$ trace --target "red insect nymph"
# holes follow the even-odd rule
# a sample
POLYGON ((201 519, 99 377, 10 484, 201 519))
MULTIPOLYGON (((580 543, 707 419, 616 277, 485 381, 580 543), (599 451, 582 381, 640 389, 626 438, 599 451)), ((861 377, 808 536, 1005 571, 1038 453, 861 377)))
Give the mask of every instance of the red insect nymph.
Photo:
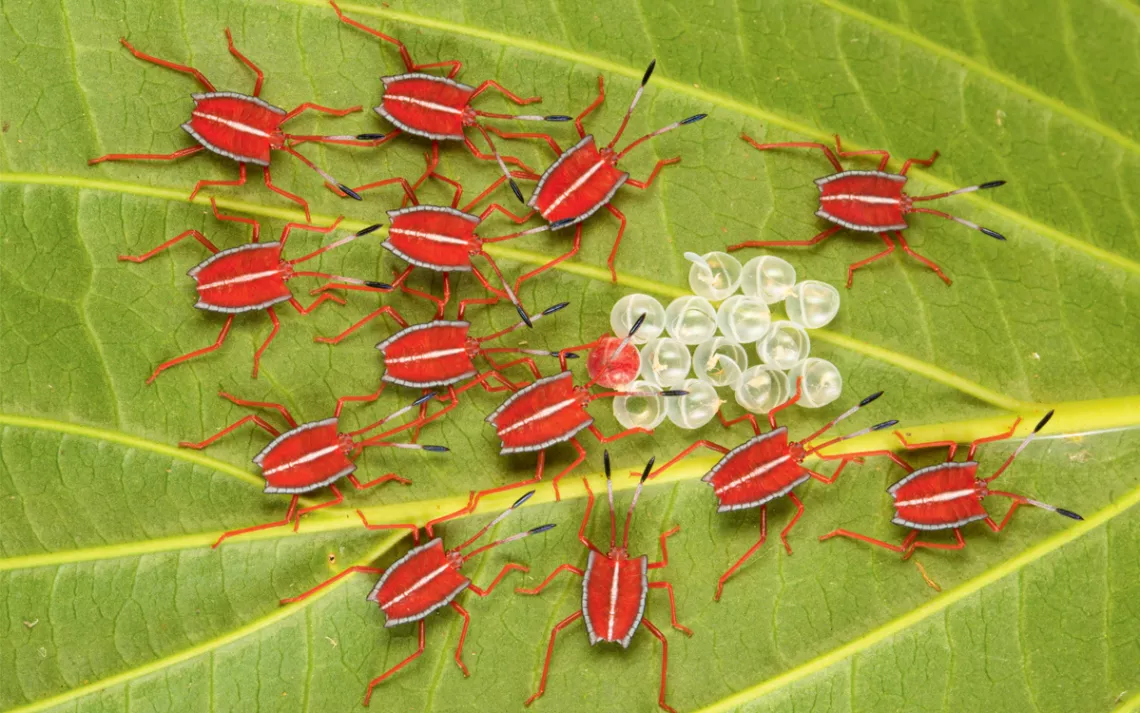
POLYGON ((820 193, 820 206, 815 215, 836 224, 808 240, 796 241, 749 241, 730 246, 729 251, 750 247, 783 247, 816 245, 844 228, 856 231, 877 233, 886 245, 886 250, 848 266, 847 288, 851 286, 854 271, 891 254, 896 247, 891 234, 905 252, 931 269, 948 285, 952 282, 934 262, 918 254, 909 246, 901 231, 907 228, 906 216, 911 213, 925 213, 951 220, 1000 240, 1006 240, 1001 234, 970 221, 939 211, 915 206, 916 203, 1002 186, 1006 181, 994 181, 927 196, 910 196, 903 190, 907 181, 907 172, 913 164, 930 167, 939 155, 937 151, 928 159, 907 159, 897 175, 885 171, 891 155, 884 150, 844 151, 837 134, 835 152, 822 143, 808 142, 759 143, 744 134, 743 139, 759 150, 778 148, 819 148, 838 172, 816 180, 820 193), (838 159, 862 155, 881 155, 877 171, 844 170, 838 159))
MULTIPOLYGON (((953 550, 964 548, 965 544, 960 528, 981 519, 994 533, 1004 530, 1019 506, 1028 505, 1047 510, 1075 520, 1083 520, 1079 514, 1020 495, 992 489, 988 486, 1004 472, 1049 421, 1054 411, 1048 411, 1031 433, 990 477, 977 477, 978 463, 974 458, 979 444, 1012 438, 1021 419, 1017 419, 1007 432, 994 436, 980 438, 971 443, 966 461, 956 462, 952 460, 957 447, 955 442, 908 443, 901 433, 896 434, 908 450, 945 446, 949 446, 948 461, 916 470, 902 462, 902 466, 911 473, 890 487, 887 492, 892 496, 895 513, 892 523, 912 529, 898 546, 841 528, 820 537, 821 541, 839 536, 861 540, 900 553, 903 559, 909 559, 918 548, 953 550), (992 519, 981 502, 990 495, 1012 498, 1012 504, 1000 524, 992 519), (956 541, 952 544, 933 542, 916 539, 923 531, 952 530, 956 541)), ((928 584, 937 589, 936 585, 922 573, 928 584)))
POLYGON ((464 563, 492 548, 552 529, 555 524, 547 524, 489 543, 463 555, 463 550, 496 525, 533 495, 532 490, 457 547, 446 551, 440 538, 434 536, 433 528, 440 523, 473 511, 474 494, 466 507, 456 512, 428 522, 425 528, 430 541, 420 546, 417 526, 409 524, 375 525, 364 524, 371 529, 410 529, 417 546, 386 569, 364 566, 351 567, 301 595, 282 600, 282 604, 300 601, 351 573, 358 572, 381 575, 379 580, 368 595, 367 600, 376 603, 383 613, 386 627, 415 622, 419 624, 419 647, 414 653, 370 682, 363 701, 368 706, 374 688, 423 653, 425 646, 424 618, 448 604, 464 619, 455 656, 456 662, 466 677, 469 672, 461 657, 470 619, 469 614, 455 599, 466 589, 481 597, 489 595, 511 570, 528 571, 525 566, 513 563, 506 564, 486 589, 479 588, 460 570, 464 563))
MULTIPOLYGON (((405 74, 381 77, 384 87, 381 104, 375 108, 375 112, 398 128, 386 134, 362 134, 342 142, 376 146, 405 132, 432 140, 432 156, 438 157, 438 141, 462 141, 474 156, 483 160, 497 160, 506 178, 510 176, 504 163, 513 164, 527 171, 531 171, 517 157, 500 157, 479 118, 486 118, 557 122, 569 121, 572 117, 561 115, 513 115, 481 111, 472 107, 472 101, 488 90, 493 89, 515 104, 525 105, 542 101, 540 97, 521 98, 493 80, 487 80, 475 88, 454 80, 462 68, 462 62, 453 60, 416 65, 404 44, 395 38, 368 27, 344 15, 336 3, 329 0, 341 21, 396 46, 407 70, 405 74), (491 156, 479 151, 464 130, 473 127, 480 132, 492 149, 491 156), (419 71, 438 67, 451 67, 446 77, 439 77, 419 71)), ((430 169, 413 184, 417 187, 430 175, 430 169)), ((512 182, 515 192, 521 202, 523 198, 512 182)))
POLYGON ((167 154, 110 154, 89 160, 89 164, 121 160, 173 160, 194 154, 204 149, 239 162, 239 177, 236 181, 199 180, 188 198, 192 200, 203 187, 211 185, 243 185, 246 181, 246 163, 262 167, 265 185, 271 190, 301 206, 310 221, 309 207, 305 200, 273 184, 270 175, 271 150, 281 150, 293 155, 347 195, 360 200, 359 196, 300 154, 289 144, 290 140, 325 141, 325 136, 297 136, 285 133, 281 126, 307 109, 339 116, 362 110, 360 106, 337 110, 307 102, 287 112, 259 98, 264 77, 260 69, 235 48, 229 28, 225 32, 230 52, 257 75, 252 96, 233 92, 219 92, 197 69, 157 58, 138 51, 125 38, 120 41, 137 58, 193 76, 205 87, 207 93, 191 95, 195 104, 189 120, 181 126, 199 145, 167 154))
POLYGON ((265 309, 274 325, 269 335, 255 353, 252 377, 257 378, 261 357, 278 332, 280 325, 274 306, 286 301, 304 316, 329 299, 344 305, 343 299, 330 294, 323 294, 307 307, 302 306, 287 286, 287 281, 299 276, 312 276, 364 285, 376 286, 380 284, 326 273, 295 270, 295 266, 378 229, 378 225, 371 226, 301 257, 287 260, 282 255, 286 241, 294 228, 325 234, 332 232, 340 222, 340 217, 329 227, 290 223, 285 226, 278 242, 259 243, 260 224, 252 219, 221 215, 218 211, 215 200, 211 199, 214 215, 220 220, 251 224, 252 243, 221 251, 198 230, 188 230, 140 256, 120 255, 119 260, 141 263, 186 238, 193 237, 213 255, 187 272, 195 282, 198 300, 194 306, 199 309, 228 315, 215 343, 160 364, 146 381, 150 384, 166 369, 215 350, 224 343, 236 314, 265 309))
POLYGON ((375 401, 379 393, 366 397, 343 397, 338 399, 333 417, 317 421, 299 424, 286 407, 278 403, 243 400, 221 391, 220 396, 239 406, 274 409, 280 413, 290 428, 283 432, 257 415, 247 415, 202 442, 179 442, 180 447, 202 449, 249 422, 264 430, 274 438, 252 461, 258 465, 265 480, 264 492, 271 494, 285 493, 292 495, 285 518, 280 521, 225 532, 212 546, 217 547, 223 540, 236 535, 292 524, 296 530, 302 516, 310 512, 343 503, 343 496, 334 483, 344 476, 359 491, 393 480, 405 484, 411 482, 393 473, 362 484, 355 476, 356 465, 354 459, 365 448, 378 446, 446 453, 447 447, 389 441, 390 437, 403 431, 420 427, 437 418, 438 414, 426 419, 420 418, 391 430, 367 437, 362 436, 393 419, 403 415, 430 398, 426 396, 363 428, 341 433, 339 419, 344 404, 349 401, 375 401), (327 486, 334 496, 330 500, 298 510, 297 505, 301 495, 327 486))
POLYGON ((652 458, 645 468, 626 515, 622 540, 618 546, 610 462, 608 451, 604 458, 610 514, 610 544, 607 552, 598 548, 585 534, 595 498, 587 480, 583 479, 588 498, 586 510, 578 534, 579 540, 590 550, 585 571, 569 564, 562 564, 535 588, 515 590, 523 594, 539 594, 561 571, 571 572, 583 577, 582 608, 555 625, 551 633, 538 690, 525 702, 528 706, 544 693, 556 636, 563 629, 580 618, 584 619, 591 646, 600 642, 614 642, 627 649, 639 626, 643 624, 663 645, 659 706, 665 710, 676 713, 665 701, 668 649, 667 641, 662 633, 644 614, 648 591, 652 588, 664 589, 669 596, 671 621, 674 628, 691 636, 692 631, 677 622, 673 589, 667 581, 648 581, 648 570, 664 568, 668 563, 666 539, 680 531, 679 525, 660 535, 662 561, 650 563, 646 555, 630 557, 628 545, 632 514, 653 464, 652 458))
POLYGON ((618 162, 633 149, 647 140, 705 118, 707 114, 698 114, 668 125, 637 139, 618 152, 615 147, 625 129, 655 67, 655 61, 650 64, 614 138, 604 147, 598 147, 593 136, 586 134, 581 121, 604 101, 604 79, 599 75, 599 96, 574 121, 581 139, 577 144, 564 152, 552 137, 540 134, 509 133, 491 129, 503 138, 540 138, 550 146, 559 158, 541 175, 513 174, 520 177, 539 181, 527 205, 538 211, 551 225, 552 231, 577 224, 573 245, 570 251, 523 276, 516 282, 516 292, 522 282, 573 256, 579 251, 582 233, 581 223, 604 207, 621 223, 607 263, 616 283, 615 259, 626 227, 626 218, 610 201, 623 184, 646 190, 651 185, 663 166, 679 162, 679 157, 658 161, 646 181, 631 180, 628 173, 617 168, 618 162))
POLYGON ((884 455, 902 463, 894 454, 888 451, 855 452, 832 456, 818 453, 832 444, 895 425, 897 421, 891 420, 813 445, 811 442, 841 421, 851 416, 881 396, 882 392, 875 393, 830 421, 805 439, 795 442, 789 441, 787 427, 776 427, 776 413, 799 401, 802 391, 802 379, 798 379, 796 392, 788 401, 774 408, 768 415, 771 431, 762 435, 754 417, 750 413, 732 421, 720 420, 727 427, 746 419, 751 425, 756 436, 732 450, 710 441, 702 440, 691 445, 655 472, 655 476, 673 465, 701 446, 725 455, 701 480, 713 487, 718 512, 760 508, 760 536, 758 541, 719 578, 715 598, 720 600, 725 582, 765 543, 767 534, 766 511, 767 503, 786 496, 796 508, 796 513, 781 533, 781 540, 788 554, 792 552, 787 536, 805 510, 794 489, 812 479, 827 483, 834 482, 848 462, 867 456, 884 455), (802 462, 809 454, 824 460, 840 460, 839 465, 830 477, 807 468, 802 462))

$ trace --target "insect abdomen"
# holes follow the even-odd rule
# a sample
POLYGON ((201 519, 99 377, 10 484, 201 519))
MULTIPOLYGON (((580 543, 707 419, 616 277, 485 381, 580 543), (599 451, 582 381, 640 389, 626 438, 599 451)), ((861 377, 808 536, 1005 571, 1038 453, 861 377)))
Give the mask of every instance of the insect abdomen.
POLYGON ((238 161, 268 166, 270 159, 270 150, 280 143, 280 127, 286 112, 257 98, 231 92, 214 92, 193 95, 195 106, 190 120, 181 126, 207 149, 238 161))

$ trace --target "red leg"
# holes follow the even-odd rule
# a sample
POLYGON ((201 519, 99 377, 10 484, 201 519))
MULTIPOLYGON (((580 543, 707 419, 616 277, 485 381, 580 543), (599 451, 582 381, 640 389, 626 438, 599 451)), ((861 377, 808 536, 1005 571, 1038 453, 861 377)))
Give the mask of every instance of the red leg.
POLYGON ((901 431, 895 431, 894 434, 899 440, 905 449, 909 451, 940 447, 947 447, 948 451, 947 460, 953 460, 956 450, 958 446, 957 442, 948 440, 917 443, 909 443, 901 431))
MULTIPOLYGON (((468 137, 464 137, 464 143, 473 156, 480 160, 497 162, 496 157, 492 154, 488 154, 481 151, 476 146, 468 137)), ((516 166, 522 170, 531 173, 536 172, 516 157, 500 153, 500 157, 504 163, 516 166)))
MULTIPOLYGON (((308 203, 300 197, 277 186, 272 183, 269 165, 263 167, 263 172, 264 184, 268 189, 297 204, 303 209, 307 222, 311 222, 311 216, 308 203)), ((242 164, 243 178, 244 180, 244 164, 242 164)))
POLYGON ((524 357, 500 364, 494 361, 487 352, 493 352, 494 350, 489 349, 483 351, 483 358, 492 366, 495 371, 502 373, 507 369, 519 365, 526 366, 534 377, 538 379, 542 378, 542 373, 532 357, 524 357))
POLYGON ((412 480, 402 477, 394 473, 389 473, 385 475, 364 483, 362 483, 356 478, 354 474, 349 474, 346 479, 358 490, 364 490, 387 482, 394 481, 398 482, 403 485, 412 485, 412 480))
POLYGON ((853 279, 853 275, 856 270, 886 257, 894 251, 895 245, 890 236, 885 233, 878 234, 887 246, 885 250, 870 257, 860 261, 855 262, 848 266, 848 278, 846 284, 847 289, 851 287, 853 279))
POLYGON ((462 627, 455 655, 456 662, 465 677, 469 677, 469 672, 462 659, 462 652, 470 622, 470 618, 467 612, 458 602, 452 601, 450 605, 463 619, 462 627))
POLYGON ((968 453, 967 460, 974 460, 977 449, 981 444, 986 443, 1009 439, 1013 437, 1022 419, 1018 416, 1007 431, 996 435, 978 438, 971 443, 968 453))
POLYGON ((245 184, 247 179, 246 166, 244 163, 239 163, 239 177, 233 181, 221 180, 208 180, 204 179, 197 182, 188 198, 189 201, 193 201, 202 188, 209 186, 240 186, 245 184))
POLYGON ((257 65, 250 60, 235 47, 230 29, 228 27, 224 30, 230 53, 255 73, 256 77, 254 88, 251 95, 258 98, 264 81, 264 75, 257 65))
POLYGON ((822 143, 816 142, 792 142, 766 143, 762 144, 757 142, 746 134, 742 134, 741 138, 758 150, 765 150, 779 148, 813 148, 820 149, 828 160, 833 166, 837 172, 842 172, 844 169, 830 147, 822 143))
MULTIPOLYGON (((533 210, 529 211, 526 215, 520 216, 512 213, 501 205, 496 203, 492 203, 479 216, 481 222, 485 220, 492 214, 496 212, 500 213, 518 225, 526 222, 537 213, 533 210)), ((485 242, 499 242, 498 239, 493 238, 482 241, 485 242)))
POLYGON ((649 176, 644 182, 632 179, 627 179, 626 184, 639 189, 645 190, 653 184, 657 177, 661 169, 665 166, 675 164, 681 161, 681 157, 677 157, 669 159, 659 160, 649 176))
POLYGON ((528 706, 535 700, 543 695, 545 688, 555 641, 557 634, 582 616, 582 611, 579 609, 569 616, 554 626, 551 633, 545 658, 539 685, 537 692, 525 701, 524 705, 528 706))
POLYGON ((463 190, 463 186, 459 181, 443 175, 437 172, 433 171, 430 175, 436 178, 436 179, 453 187, 453 196, 449 207, 458 209, 459 204, 462 198, 463 190))
POLYGON ((390 185, 400 185, 405 195, 405 199, 411 202, 412 205, 419 205, 417 197, 411 185, 403 177, 395 177, 374 182, 362 185, 353 189, 357 193, 361 193, 365 191, 371 190, 390 185))
POLYGON ((578 538, 581 543, 589 549, 597 552, 601 555, 601 550, 586 536, 585 531, 588 526, 594 502, 594 497, 587 478, 583 478, 582 481, 587 493, 587 504, 578 533, 578 538))
POLYGON ((298 596, 279 600, 282 605, 301 601, 330 585, 349 575, 357 572, 378 575, 382 575, 385 569, 366 566, 354 566, 348 568, 322 583, 298 596))
POLYGON ((363 706, 368 706, 372 695, 373 689, 382 682, 422 654, 425 648, 425 622, 421 619, 418 623, 418 647, 416 651, 408 657, 385 672, 371 681, 368 686, 363 702, 363 706))
POLYGON ((220 213, 217 206, 216 198, 212 197, 210 199, 212 211, 215 218, 220 221, 244 223, 250 225, 251 233, 251 238, 250 242, 255 243, 259 242, 260 234, 260 223, 256 220, 252 218, 220 213))
POLYGON ((227 318, 214 344, 191 352, 175 358, 161 364, 156 368, 146 382, 148 385, 154 382, 158 375, 164 371, 176 365, 203 355, 216 350, 222 345, 229 331, 235 316, 231 314, 227 318))
POLYGON ((465 312, 468 306, 473 305, 496 305, 501 299, 497 297, 489 298, 471 298, 458 301, 457 319, 462 321, 465 317, 465 312))
POLYGON ((858 540, 896 552, 903 553, 913 541, 913 537, 918 531, 914 531, 904 542, 904 545, 893 544, 844 529, 837 529, 818 537, 821 542, 836 537, 844 537, 858 540))
POLYGON ((480 588, 473 583, 469 585, 468 589, 478 596, 485 597, 489 595, 509 572, 517 570, 524 573, 529 572, 529 568, 520 564, 512 563, 507 563, 486 589, 480 588))
POLYGON ((213 544, 211 548, 216 548, 225 540, 231 537, 257 531, 286 526, 292 521, 295 513, 299 495, 295 494, 292 497, 284 519, 277 521, 226 532, 221 535, 213 544))
POLYGON ((674 592, 670 583, 662 581, 658 582, 649 582, 648 588, 664 589, 667 593, 670 605, 670 613, 671 623, 673 627, 691 637, 693 633, 691 629, 679 623, 676 612, 674 592))
POLYGON ((615 264, 617 255, 626 226, 626 219, 623 213, 608 202, 605 207, 611 214, 619 220, 619 226, 615 240, 609 256, 607 260, 607 265, 611 273, 611 282, 615 284, 617 279, 615 264))
POLYGON ((345 116, 362 110, 362 106, 355 106, 343 109, 336 109, 327 107, 313 103, 305 102, 292 110, 282 119, 282 123, 289 120, 306 111, 311 110, 339 117, 345 116))
POLYGON ((768 414, 769 423, 771 430, 777 429, 776 422, 776 415, 783 410, 798 402, 802 395, 802 387, 803 377, 797 379, 796 384, 796 389, 792 396, 785 402, 774 407, 768 414))
POLYGON ((196 230, 191 229, 183 232, 149 251, 139 256, 126 255, 119 255, 117 260, 139 263, 146 261, 158 253, 167 249, 182 240, 188 237, 192 237, 205 247, 213 254, 219 252, 218 248, 211 243, 203 234, 196 230))
POLYGON ((418 527, 413 524, 370 524, 362 511, 358 509, 356 512, 362 522, 364 527, 369 530, 391 530, 406 529, 410 530, 414 541, 417 545, 419 542, 419 536, 418 527))
POLYGON ((952 284, 951 279, 946 276, 938 265, 931 260, 917 253, 910 247, 902 233, 894 230, 894 234, 904 252, 925 265, 934 272, 948 285, 952 284))
MULTIPOLYGON (((474 502, 476 506, 483 497, 493 494, 514 490, 526 486, 535 484, 541 481, 543 475, 545 459, 545 451, 539 451, 538 456, 535 473, 531 478, 516 482, 481 491, 476 494, 474 502)), ((557 488, 555 491, 557 497, 557 488)))
POLYGON ((714 600, 720 602, 725 582, 729 578, 765 543, 767 531, 766 526, 766 505, 760 506, 760 536, 758 541, 741 557, 719 578, 714 600))
POLYGON ((946 550, 958 550, 964 548, 965 544, 959 528, 954 528, 953 532, 956 540, 954 544, 939 543, 916 540, 912 543, 910 550, 903 555, 903 560, 907 559, 913 554, 916 549, 920 548, 946 550))
POLYGON ((470 213, 476 205, 489 196, 495 190, 505 183, 507 179, 505 176, 500 176, 466 205, 460 210, 470 213))
POLYGON ((798 247, 815 245, 830 237, 844 228, 839 225, 834 225, 822 231, 812 238, 807 240, 791 241, 747 241, 731 245, 726 249, 730 252, 749 247, 798 247))
POLYGON ((914 468, 894 452, 887 450, 868 451, 849 453, 833 456, 817 456, 822 460, 841 460, 840 464, 830 478, 819 476, 813 473, 812 477, 824 483, 832 483, 838 476, 848 461, 862 462, 862 459, 870 457, 883 456, 888 458, 901 467, 908 473, 913 472, 914 468))
POLYGON ((581 247, 582 232, 583 228, 581 222, 575 226, 575 234, 572 247, 569 251, 545 264, 523 275, 516 280, 514 287, 515 294, 518 294, 521 286, 524 282, 548 270, 552 269, 560 263, 576 255, 581 247))
MULTIPOLYGON (((668 649, 668 643, 661 631, 647 618, 643 618, 642 622, 646 627, 662 644, 662 661, 660 691, 658 700, 660 708, 671 713, 677 712, 665 702, 666 683, 667 679, 668 649)), ((691 635, 691 630, 687 633, 691 635)))
POLYGON ((595 110, 603 102, 605 97, 604 84, 604 79, 602 75, 598 76, 598 95, 595 100, 582 111, 575 119, 574 123, 581 139, 587 135, 582 123, 585 118, 595 110))
POLYGON ((889 152, 885 150, 869 150, 847 151, 843 151, 840 136, 835 134, 836 152, 839 157, 846 158, 866 155, 877 156, 881 156, 877 171, 885 171, 890 158, 889 152))
POLYGON ((667 567, 668 562, 668 556, 666 544, 667 538, 679 532, 681 527, 678 525, 663 533, 659 537, 659 541, 662 554, 662 559, 657 562, 649 563, 646 569, 655 569, 667 567))
POLYGON ((307 315, 313 311, 322 304, 329 301, 342 305, 347 303, 341 298, 332 294, 322 294, 307 307, 305 307, 295 298, 290 298, 289 303, 300 315, 307 315))
POLYGON ((274 438, 280 435, 279 431, 259 416, 255 415, 247 415, 230 425, 224 428, 212 436, 200 442, 179 441, 179 447, 189 448, 199 450, 203 449, 247 423, 252 423, 266 431, 274 438))
POLYGON ((134 160, 147 160, 170 161, 176 160, 183 157, 194 154, 204 149, 204 147, 199 145, 181 149, 169 154, 108 154, 88 160, 88 165, 93 165, 107 161, 134 160))
POLYGON ((276 410, 290 426, 290 428, 296 428, 298 424, 295 419, 284 405, 273 402, 264 402, 241 399, 221 390, 218 395, 236 405, 253 408, 266 408, 276 410))
POLYGON ((560 156, 563 152, 555 139, 551 136, 547 134, 534 132, 508 132, 492 126, 486 126, 488 130, 503 139, 537 139, 546 143, 551 149, 556 157, 560 156))
POLYGON ((519 105, 526 105, 534 103, 541 102, 541 97, 522 98, 508 90, 494 80, 486 80, 477 87, 471 98, 473 99, 489 89, 495 89, 511 101, 519 105))
POLYGON ((331 499, 302 509, 297 512, 294 521, 294 532, 298 530, 301 517, 311 512, 328 507, 339 505, 343 502, 343 496, 339 490, 335 485, 329 485, 328 488, 335 496, 331 499))
POLYGON ((939 152, 935 150, 929 159, 908 158, 904 163, 898 175, 906 175, 912 165, 917 164, 925 167, 929 167, 933 165, 935 161, 939 156, 939 152))
POLYGON ((370 321, 386 314, 390 316, 393 320, 403 328, 407 328, 409 325, 396 309, 390 306, 386 305, 377 309, 336 336, 331 338, 325 337, 315 337, 314 341, 320 343, 337 344, 354 332, 362 327, 370 321))
MULTIPOLYGON (((379 399, 386 387, 387 382, 381 382, 379 387, 374 393, 363 395, 348 395, 338 398, 334 412, 334 417, 339 418, 344 406, 349 402, 371 403, 379 399)), ((366 428, 359 432, 370 430, 366 428)), ((356 435, 356 433, 350 433, 347 435, 356 435)))
POLYGON ((137 58, 173 70, 191 75, 209 92, 215 92, 215 88, 203 74, 199 71, 190 66, 178 64, 149 55, 137 50, 124 38, 120 38, 120 43, 137 58))
MULTIPOLYGON (((650 474, 650 479, 654 478, 661 473, 689 455, 698 448, 704 447, 721 454, 727 453, 729 449, 707 440, 700 440, 689 446, 672 459, 655 470, 650 474)), ((637 477, 641 477, 639 473, 637 477)))
POLYGON ((455 60, 425 64, 416 64, 412 59, 405 45, 397 39, 380 32, 348 17, 342 13, 336 2, 332 0, 331 4, 342 22, 368 33, 395 46, 400 54, 408 71, 412 72, 437 67, 452 67, 448 77, 452 78, 458 74, 462 67, 462 63, 455 60))
POLYGON ((789 491, 787 496, 793 503, 796 509, 795 514, 789 523, 781 532, 780 538, 785 547, 788 556, 792 554, 792 550, 787 539, 787 535, 798 521, 804 512, 804 508, 802 503, 793 491, 789 491))
POLYGON ((569 442, 577 451, 577 455, 572 463, 557 474, 552 481, 552 486, 556 497, 556 501, 560 501, 559 481, 566 475, 578 467, 585 460, 587 455, 585 450, 576 438, 571 438, 569 442))
POLYGON ((746 421, 751 425, 755 435, 760 435, 761 429, 756 420, 755 415, 747 412, 743 415, 731 420, 726 420, 721 410, 718 410, 717 417, 725 428, 729 428, 738 423, 746 421))
POLYGON ((260 347, 256 350, 253 361, 253 366, 251 378, 257 378, 259 370, 260 361, 263 354, 279 331, 280 323, 273 307, 268 307, 266 311, 270 317, 273 326, 269 334, 260 347))
POLYGON ((451 513, 429 520, 425 525, 425 529, 429 537, 434 537, 434 527, 445 522, 473 512, 477 504, 477 495, 475 491, 471 491, 466 505, 451 513))
POLYGON ((1013 515, 1023 503, 1021 500, 1015 498, 1006 514, 1000 524, 996 524, 991 517, 984 518, 984 522, 996 533, 1000 533, 1009 523, 1013 515))
POLYGON ((542 592, 555 578, 560 573, 564 571, 573 573, 583 577, 585 573, 583 570, 570 564, 562 564, 554 570, 537 586, 533 588, 516 588, 515 592, 518 594, 531 595, 536 595, 542 592))

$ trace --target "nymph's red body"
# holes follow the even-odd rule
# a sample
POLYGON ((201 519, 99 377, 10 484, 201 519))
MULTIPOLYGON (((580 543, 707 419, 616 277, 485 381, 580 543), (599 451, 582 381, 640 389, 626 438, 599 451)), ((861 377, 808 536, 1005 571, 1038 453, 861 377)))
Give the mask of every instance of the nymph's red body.
POLYGON ((286 138, 280 127, 285 121, 287 112, 256 97, 233 92, 192 93, 195 104, 189 121, 181 127, 206 149, 240 162, 269 166, 271 150, 282 148, 286 138))
POLYGON ((384 247, 410 264, 442 272, 469 272, 472 268, 471 256, 473 252, 481 250, 482 244, 474 232, 480 221, 480 217, 456 209, 442 206, 415 206, 408 208, 389 211, 390 226, 388 239, 383 243, 384 247))
POLYGON ((199 298, 195 308, 224 313, 237 313, 263 309, 290 299, 292 295, 285 281, 292 273, 292 266, 282 259, 282 244, 278 242, 245 244, 216 253, 189 271, 188 275, 195 280, 199 298))
POLYGON ((527 205, 539 211, 549 223, 560 223, 562 228, 586 220, 611 200, 616 192, 629 179, 629 174, 616 168, 611 150, 608 160, 599 150, 592 135, 587 135, 574 146, 562 154, 542 175, 527 205))
POLYGON ((909 198, 902 193, 907 181, 907 176, 877 171, 845 171, 815 180, 820 192, 820 206, 815 215, 852 230, 866 232, 879 232, 891 230, 903 230, 908 227, 905 218, 906 209, 909 205, 909 198))
POLYGON ((583 583, 582 609, 591 645, 604 641, 620 643, 623 648, 627 648, 643 617, 648 589, 648 557, 644 555, 632 559, 624 552, 612 552, 604 554, 596 550, 590 550, 583 583))
POLYGON ((572 372, 561 372, 555 375, 537 380, 516 392, 485 419, 494 426, 501 441, 501 454, 541 451, 552 445, 570 440, 579 432, 593 424, 593 419, 585 409, 589 394, 574 385, 572 372))
POLYGON ((478 352, 478 345, 468 335, 470 324, 464 321, 436 321, 409 326, 377 345, 377 349, 384 355, 385 369, 382 380, 416 388, 428 388, 453 384, 479 373, 472 359, 478 352))
POLYGON ((400 75, 381 77, 385 90, 380 105, 374 108, 378 114, 406 132, 436 140, 465 140, 464 127, 476 123, 476 115, 470 104, 476 89, 451 79, 415 72, 400 75))
POLYGON ((265 493, 304 493, 326 486, 356 470, 356 464, 347 456, 354 446, 352 439, 341 435, 338 429, 339 421, 336 417, 302 424, 278 436, 254 458, 253 462, 259 466, 266 481, 265 493))
POLYGON ((786 495, 799 485, 811 478, 810 472, 795 458, 788 440, 788 432, 785 426, 761 435, 758 435, 729 452, 701 479, 712 486, 718 502, 718 512, 758 507, 772 500, 786 495))
POLYGON ((936 464, 915 471, 893 485, 887 490, 894 498, 895 515, 891 522, 920 530, 935 530, 956 528, 977 520, 985 519, 988 515, 981 502, 986 489, 978 487, 977 475, 978 463, 973 461, 936 464))
POLYGON ((385 627, 391 627, 404 623, 417 621, 448 604, 471 584, 471 580, 460 572, 461 557, 451 556, 444 548, 441 538, 435 538, 425 544, 414 548, 388 568, 366 599, 376 602, 384 612, 386 618, 385 627))

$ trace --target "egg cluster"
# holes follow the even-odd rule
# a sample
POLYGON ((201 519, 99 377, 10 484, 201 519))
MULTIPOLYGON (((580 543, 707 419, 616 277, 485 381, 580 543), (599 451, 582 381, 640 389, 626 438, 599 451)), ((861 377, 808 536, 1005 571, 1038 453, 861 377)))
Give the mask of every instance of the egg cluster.
POLYGON ((832 362, 810 356, 811 340, 807 330, 825 327, 838 313, 841 295, 831 284, 813 280, 798 281, 794 267, 786 261, 770 255, 757 256, 743 265, 726 252, 711 252, 704 255, 685 253, 691 265, 688 281, 693 294, 675 298, 667 307, 651 296, 635 292, 616 301, 609 317, 615 334, 625 334, 639 315, 646 314, 644 323, 632 341, 642 347, 611 361, 599 383, 631 392, 613 401, 614 416, 625 427, 655 428, 667 417, 682 429, 700 428, 714 417, 723 402, 717 389, 731 390, 738 405, 752 413, 766 413, 789 398, 797 379, 803 378, 802 407, 817 408, 835 401, 842 393, 842 377, 832 362), (659 395, 662 389, 683 389, 687 396, 667 399, 659 395), (787 319, 774 318, 771 306, 782 302, 787 319))

